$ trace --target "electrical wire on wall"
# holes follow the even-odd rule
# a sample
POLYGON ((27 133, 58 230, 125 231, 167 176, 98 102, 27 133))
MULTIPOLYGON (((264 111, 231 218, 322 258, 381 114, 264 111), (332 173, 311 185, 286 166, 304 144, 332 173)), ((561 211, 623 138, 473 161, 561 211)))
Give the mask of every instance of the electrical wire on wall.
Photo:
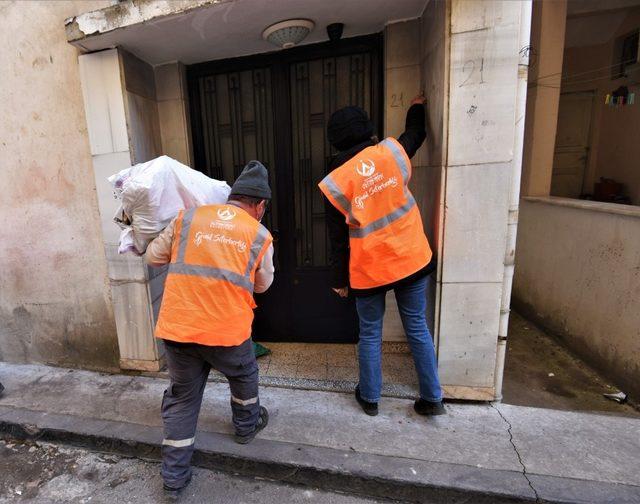
MULTIPOLYGON (((574 74, 563 76, 561 80, 564 80, 583 75, 603 70, 610 70, 616 67, 620 67, 619 63, 614 64, 595 68, 589 70, 578 72, 574 74)), ((539 83, 539 81, 553 77, 559 76, 564 72, 557 72, 538 77, 537 79, 529 82, 529 84, 535 84, 539 83)), ((603 76, 598 78, 604 78, 603 76)))

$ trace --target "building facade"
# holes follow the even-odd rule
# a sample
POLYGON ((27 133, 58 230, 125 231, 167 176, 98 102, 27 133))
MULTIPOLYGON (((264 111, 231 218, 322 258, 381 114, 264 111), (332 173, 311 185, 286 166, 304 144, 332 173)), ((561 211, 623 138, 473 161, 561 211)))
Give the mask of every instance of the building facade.
MULTIPOLYGON (((353 343, 357 337, 353 307, 331 296, 326 271, 327 244, 322 201, 316 188, 331 155, 324 135, 327 117, 338 107, 356 103, 369 111, 381 136, 399 136, 411 98, 423 91, 427 98, 428 139, 413 160, 412 188, 421 209, 427 233, 439 260, 430 284, 429 314, 446 395, 457 398, 489 401, 500 397, 515 251, 528 69, 532 2, 443 0, 369 1, 364 11, 360 2, 185 0, 179 2, 134 0, 122 2, 12 2, 0 7, 14 37, 3 44, 2 61, 11 73, 1 89, 0 99, 11 120, 2 123, 3 173, 11 183, 0 203, 11 224, 2 229, 2 285, 0 303, 0 359, 112 370, 125 369, 159 370, 163 352, 153 339, 154 312, 161 299, 163 273, 147 269, 140 258, 117 254, 118 228, 111 220, 118 205, 105 178, 122 168, 165 154, 214 177, 231 182, 246 161, 259 157, 270 169, 275 196, 268 224, 277 239, 277 280, 271 293, 261 301, 257 316, 256 336, 263 340, 353 343), (261 38, 262 31, 272 23, 291 18, 311 19, 316 26, 298 47, 281 50, 261 38), (342 40, 329 42, 325 27, 332 23, 344 23, 342 40)), ((401 342, 404 338, 394 299, 390 294, 384 339, 401 342)))

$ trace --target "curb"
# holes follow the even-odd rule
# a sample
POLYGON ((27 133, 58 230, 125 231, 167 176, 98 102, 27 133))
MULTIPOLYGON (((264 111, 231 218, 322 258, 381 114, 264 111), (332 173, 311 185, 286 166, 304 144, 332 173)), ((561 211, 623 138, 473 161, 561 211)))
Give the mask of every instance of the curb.
MULTIPOLYGON (((521 472, 487 469, 457 464, 431 462, 269 440, 257 438, 248 446, 236 445, 228 434, 198 432, 193 462, 195 466, 247 476, 260 477, 283 482, 372 497, 420 503, 459 503, 490 504, 536 502, 536 496, 521 472)), ((136 424, 41 412, 0 406, 0 433, 22 439, 62 442, 97 450, 156 460, 160 459, 161 428, 136 424)), ((529 475, 536 488, 540 502, 576 503, 599 502, 632 503, 640 500, 640 487, 553 477, 529 475)))

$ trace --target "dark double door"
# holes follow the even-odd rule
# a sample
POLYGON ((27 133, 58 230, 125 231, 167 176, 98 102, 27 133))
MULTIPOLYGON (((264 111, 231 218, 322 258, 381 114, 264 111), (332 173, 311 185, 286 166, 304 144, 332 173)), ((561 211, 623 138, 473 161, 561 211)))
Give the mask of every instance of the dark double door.
POLYGON ((381 36, 376 35, 292 49, 271 54, 198 64, 188 67, 191 120, 195 162, 195 168, 212 177, 232 183, 248 161, 258 159, 269 169, 274 197, 268 214, 263 221, 275 238, 275 281, 269 292, 255 297, 258 304, 253 337, 262 341, 354 342, 357 338, 357 317, 353 298, 341 299, 330 289, 328 259, 330 245, 325 220, 325 206, 317 185, 327 172, 329 161, 334 153, 326 138, 326 124, 332 112, 345 105, 357 105, 367 110, 376 124, 381 125, 381 36))

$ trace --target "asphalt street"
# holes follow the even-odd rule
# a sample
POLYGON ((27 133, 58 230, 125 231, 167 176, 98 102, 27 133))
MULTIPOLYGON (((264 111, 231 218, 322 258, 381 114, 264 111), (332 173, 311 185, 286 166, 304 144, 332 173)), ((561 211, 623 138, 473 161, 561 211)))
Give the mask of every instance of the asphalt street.
MULTIPOLYGON (((63 445, 45 443, 21 442, 0 439, 0 503, 28 502, 47 503, 165 503, 159 463, 95 452, 63 445)), ((249 504, 253 503, 274 504, 322 503, 327 504, 373 504, 381 501, 372 500, 310 488, 280 484, 275 482, 238 476, 195 468, 193 482, 181 497, 180 502, 200 503, 249 504)))

